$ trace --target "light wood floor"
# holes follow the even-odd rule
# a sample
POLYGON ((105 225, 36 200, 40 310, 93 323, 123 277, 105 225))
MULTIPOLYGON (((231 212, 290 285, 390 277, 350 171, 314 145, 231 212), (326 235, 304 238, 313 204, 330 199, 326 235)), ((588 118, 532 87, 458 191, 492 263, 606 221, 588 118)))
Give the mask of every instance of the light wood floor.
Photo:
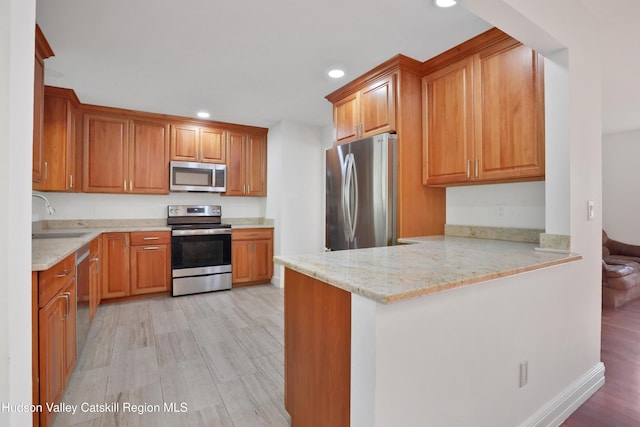
POLYGON ((616 309, 604 308, 602 315, 602 335, 601 358, 605 365, 605 385, 592 396, 565 421, 562 427, 640 427, 640 300, 636 300, 616 309))
POLYGON ((269 284, 219 292, 171 298, 151 299, 125 303, 101 305, 92 326, 84 351, 78 360, 63 399, 68 404, 109 404, 98 412, 81 412, 81 406, 75 415, 63 413, 57 415, 53 427, 74 426, 172 426, 287 426, 291 423, 283 402, 283 343, 283 290, 269 284), (176 409, 187 409, 184 413, 165 412, 164 405, 176 402, 176 409), (119 404, 119 410, 110 412, 115 403, 119 404))

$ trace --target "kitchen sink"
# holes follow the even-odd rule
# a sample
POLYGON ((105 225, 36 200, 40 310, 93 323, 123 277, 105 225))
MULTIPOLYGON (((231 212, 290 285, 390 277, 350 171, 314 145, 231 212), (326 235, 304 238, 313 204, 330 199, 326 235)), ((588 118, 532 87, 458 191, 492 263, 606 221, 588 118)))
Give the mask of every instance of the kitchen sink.
POLYGON ((42 233, 32 233, 32 239, 44 239, 65 238, 75 238, 82 237, 88 234, 90 234, 86 232, 46 232, 42 233))

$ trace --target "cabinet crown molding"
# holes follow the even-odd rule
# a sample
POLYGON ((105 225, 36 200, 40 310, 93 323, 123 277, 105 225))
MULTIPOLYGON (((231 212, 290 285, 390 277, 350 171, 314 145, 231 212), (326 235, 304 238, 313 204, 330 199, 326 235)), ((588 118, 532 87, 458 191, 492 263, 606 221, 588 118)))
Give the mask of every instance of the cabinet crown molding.
POLYGON ((35 51, 43 60, 48 58, 54 56, 54 52, 46 39, 38 24, 36 22, 35 33, 35 41, 36 47, 35 51))
POLYGON ((324 97, 333 104, 342 99, 347 95, 362 89, 378 79, 398 70, 407 71, 421 76, 421 72, 422 63, 416 60, 401 54, 398 54, 347 84, 324 97))
POLYGON ((512 37, 495 27, 446 51, 424 62, 422 65, 421 73, 424 75, 428 74, 448 65, 468 57, 473 54, 492 45, 505 40, 512 40, 512 37))

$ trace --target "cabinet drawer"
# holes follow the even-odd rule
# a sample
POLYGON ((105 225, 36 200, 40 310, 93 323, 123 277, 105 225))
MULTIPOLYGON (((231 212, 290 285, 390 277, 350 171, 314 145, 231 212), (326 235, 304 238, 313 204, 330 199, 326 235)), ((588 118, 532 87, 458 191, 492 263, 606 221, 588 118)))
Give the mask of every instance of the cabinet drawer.
POLYGON ((75 277, 75 253, 74 253, 47 270, 39 273, 39 297, 38 299, 39 307, 44 307, 50 299, 62 289, 69 280, 75 277))
POLYGON ((236 229, 232 230, 232 240, 246 240, 267 239, 271 239, 273 236, 273 229, 269 228, 260 228, 256 229, 236 229))
POLYGON ((131 246, 136 246, 154 244, 171 244, 171 235, 169 231, 153 231, 151 232, 130 232, 131 242, 131 246))

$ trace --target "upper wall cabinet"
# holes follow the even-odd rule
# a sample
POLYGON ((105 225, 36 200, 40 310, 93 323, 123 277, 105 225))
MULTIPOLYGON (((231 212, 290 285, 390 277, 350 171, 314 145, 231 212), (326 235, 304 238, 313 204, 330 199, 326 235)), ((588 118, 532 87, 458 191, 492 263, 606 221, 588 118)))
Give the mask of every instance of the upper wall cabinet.
POLYGON ((234 130, 228 132, 227 155, 227 190, 223 195, 230 196, 253 196, 258 197, 267 195, 266 181, 267 177, 267 137, 266 133, 246 133, 234 130))
POLYGON ((544 94, 542 61, 536 52, 494 29, 424 64, 429 71, 423 78, 423 180, 425 184, 443 186, 545 179, 544 148, 544 94), (460 58, 460 52, 468 52, 465 57, 460 58))
POLYGON ((80 162, 81 146, 77 150, 76 145, 79 140, 76 136, 79 128, 76 118, 79 102, 73 90, 46 86, 44 94, 44 116, 42 132, 42 160, 44 167, 44 175, 42 181, 33 184, 33 189, 43 191, 79 191, 81 187, 81 182, 76 172, 79 168, 80 162))
POLYGON ((397 236, 402 237, 443 234, 445 218, 445 189, 425 187, 422 182, 421 78, 422 74, 422 63, 402 55, 398 55, 325 97, 333 104, 336 139, 335 144, 341 144, 349 141, 387 132, 395 132, 398 139, 397 150, 397 236))
POLYGON ((336 142, 340 144, 367 137, 381 133, 395 131, 395 84, 396 74, 391 74, 383 77, 367 85, 362 89, 334 102, 334 122, 336 133, 336 142))
POLYGON ((171 160, 211 163, 220 163, 224 164, 226 160, 226 147, 227 133, 224 129, 185 124, 171 124, 171 147, 170 156, 171 160))
POLYGON ((83 138, 84 152, 83 171, 83 192, 111 193, 160 194, 169 194, 169 124, 165 122, 98 112, 89 112, 84 115, 83 138))
POLYGON ((32 173, 32 182, 39 183, 43 181, 46 177, 46 167, 43 160, 43 150, 42 133, 44 118, 44 60, 54 55, 52 50, 44 36, 38 25, 36 23, 35 32, 35 48, 34 71, 34 115, 33 138, 32 173))

